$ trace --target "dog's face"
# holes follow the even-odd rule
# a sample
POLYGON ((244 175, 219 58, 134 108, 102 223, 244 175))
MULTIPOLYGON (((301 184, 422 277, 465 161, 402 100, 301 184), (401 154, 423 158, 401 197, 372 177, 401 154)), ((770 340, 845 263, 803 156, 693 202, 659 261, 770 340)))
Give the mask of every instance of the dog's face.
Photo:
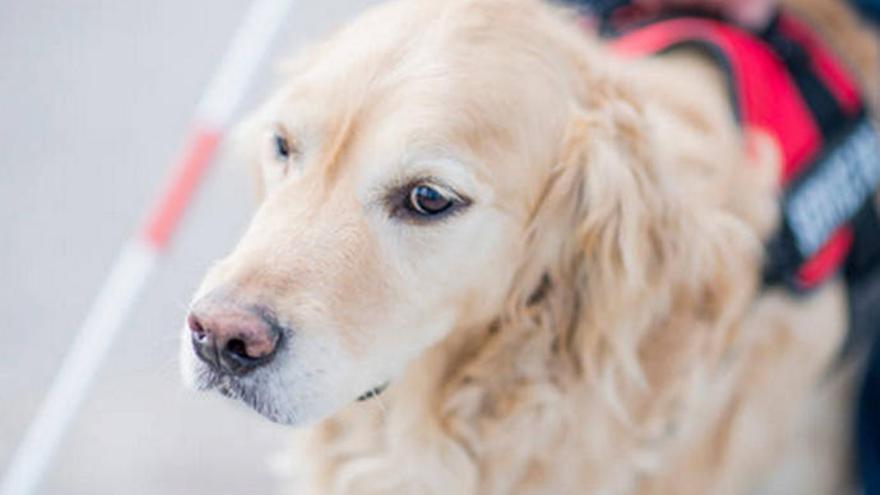
POLYGON ((193 311, 183 334, 183 366, 186 379, 199 388, 213 388, 240 399, 275 421, 299 425, 324 417, 394 380, 412 359, 457 328, 485 324, 499 312, 523 256, 528 221, 559 150, 569 103, 553 73, 516 40, 522 35, 499 20, 495 27, 434 19, 444 10, 427 3, 386 6, 369 14, 302 59, 282 88, 247 124, 247 143, 258 166, 263 200, 239 246, 208 273, 193 303, 193 311))

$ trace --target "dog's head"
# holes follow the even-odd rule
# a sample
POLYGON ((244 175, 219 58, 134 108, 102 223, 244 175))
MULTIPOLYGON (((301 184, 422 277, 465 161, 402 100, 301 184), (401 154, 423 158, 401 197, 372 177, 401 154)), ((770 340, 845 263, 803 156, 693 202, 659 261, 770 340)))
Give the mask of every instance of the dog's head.
POLYGON ((510 304, 527 304, 547 279, 572 281, 583 268, 569 261, 575 257, 595 263, 593 276, 613 292, 615 272, 649 260, 657 246, 647 217, 663 198, 646 184, 654 179, 649 170, 639 168, 636 146, 638 110, 614 87, 585 69, 588 48, 580 34, 551 9, 536 2, 489 0, 394 3, 370 12, 292 65, 285 84, 246 124, 246 138, 260 175, 261 203, 248 230, 234 251, 210 270, 197 294, 183 336, 184 375, 199 388, 213 388, 242 400, 275 421, 299 425, 319 419, 395 380, 411 360, 457 329, 486 325, 510 304), (623 256, 616 250, 620 242, 635 246, 623 256))

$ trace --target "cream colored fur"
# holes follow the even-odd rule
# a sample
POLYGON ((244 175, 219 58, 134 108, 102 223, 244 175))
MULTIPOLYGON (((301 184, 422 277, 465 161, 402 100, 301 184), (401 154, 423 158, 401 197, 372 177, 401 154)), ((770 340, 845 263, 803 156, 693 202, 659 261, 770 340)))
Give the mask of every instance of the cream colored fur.
MULTIPOLYGON (((759 133, 742 136, 729 109, 719 73, 697 55, 687 54, 640 61, 621 61, 575 25, 567 12, 533 0, 416 0, 379 6, 294 62, 280 91, 249 121, 245 135, 261 177, 262 205, 239 247, 208 276, 199 294, 220 290, 269 305, 294 329, 291 345, 308 351, 279 355, 278 378, 266 385, 290 423, 314 424, 296 432, 296 449, 278 465, 293 494, 742 494, 764 487, 776 493, 818 493, 847 484, 840 465, 816 472, 814 462, 790 448, 817 430, 803 414, 811 410, 846 331, 844 291, 836 280, 804 299, 759 287, 763 240, 776 226, 778 156, 773 141, 759 133), (395 225, 374 197, 384 184, 415 175, 443 178, 474 200, 466 211, 435 225, 395 225), (298 144, 298 159, 281 167, 273 161, 265 133, 280 129, 298 144), (392 386, 375 400, 353 403, 354 396, 386 379, 392 386)), ((877 75, 875 41, 840 5, 819 0, 796 2, 807 13, 818 13, 834 42, 857 46, 864 80, 877 75)), ((840 432, 829 437, 842 450, 840 432)))

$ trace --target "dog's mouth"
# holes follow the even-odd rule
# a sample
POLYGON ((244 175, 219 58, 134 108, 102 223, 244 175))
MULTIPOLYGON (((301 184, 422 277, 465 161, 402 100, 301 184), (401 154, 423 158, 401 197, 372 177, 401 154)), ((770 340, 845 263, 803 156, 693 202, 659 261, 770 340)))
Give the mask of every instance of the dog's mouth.
POLYGON ((376 397, 384 391, 389 386, 389 382, 386 382, 369 390, 357 398, 357 401, 361 402, 366 401, 375 397, 376 397))
MULTIPOLYGON (((243 403, 258 413, 272 421, 283 424, 298 424, 298 415, 289 410, 289 404, 283 399, 268 392, 265 387, 270 386, 271 376, 264 373, 258 373, 252 376, 242 377, 236 377, 210 369, 203 368, 196 381, 196 388, 203 391, 215 391, 225 397, 243 403)), ((385 382, 368 390, 357 397, 356 401, 363 402, 375 398, 388 388, 391 382, 385 382)))
POLYGON ((203 391, 215 391, 225 397, 242 403, 261 415, 276 423, 292 425, 298 423, 298 415, 291 410, 287 401, 265 388, 273 386, 271 376, 266 374, 259 374, 255 376, 237 377, 207 369, 202 369, 195 383, 197 389, 203 391))

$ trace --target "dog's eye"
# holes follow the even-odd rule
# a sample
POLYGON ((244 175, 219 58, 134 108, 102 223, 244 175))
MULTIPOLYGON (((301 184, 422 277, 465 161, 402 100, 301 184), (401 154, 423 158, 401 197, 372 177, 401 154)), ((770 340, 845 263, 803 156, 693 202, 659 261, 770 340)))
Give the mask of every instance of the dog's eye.
POLYGON ((422 179, 413 181, 390 190, 385 198, 386 204, 391 217, 399 220, 418 224, 443 219, 462 211, 472 203, 469 199, 460 195, 449 187, 431 179, 422 179))
POLYGON ((407 207, 415 213, 424 216, 432 216, 440 214, 448 210, 455 204, 456 200, 451 194, 441 190, 434 186, 424 184, 420 184, 412 188, 409 193, 407 207))
POLYGON ((272 138, 272 142, 274 149, 276 159, 280 161, 286 161, 290 159, 291 153, 291 147, 286 137, 283 136, 277 133, 275 133, 272 138))

